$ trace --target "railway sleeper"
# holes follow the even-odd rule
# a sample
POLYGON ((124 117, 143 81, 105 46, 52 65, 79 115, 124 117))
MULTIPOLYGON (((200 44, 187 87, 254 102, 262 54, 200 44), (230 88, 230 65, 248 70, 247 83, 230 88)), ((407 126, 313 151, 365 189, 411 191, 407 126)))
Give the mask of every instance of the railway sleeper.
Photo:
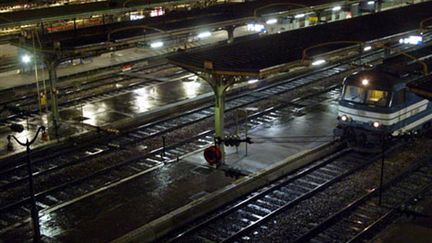
POLYGON ((272 203, 271 202, 270 200, 266 201, 262 199, 257 199, 259 200, 256 200, 255 204, 260 207, 266 208, 271 212, 279 208, 279 207, 276 203, 276 205, 272 203))
POLYGON ((288 202, 284 200, 282 200, 280 199, 275 196, 271 195, 267 195, 265 196, 266 200, 268 200, 272 203, 280 207, 281 206, 285 205, 288 202))
POLYGON ((291 201, 301 196, 302 194, 302 193, 292 189, 285 187, 281 187, 279 190, 283 191, 283 194, 284 198, 287 198, 287 201, 291 201))
POLYGON ((251 211, 255 214, 262 217, 267 215, 271 213, 273 211, 269 209, 268 208, 259 206, 260 205, 252 204, 248 204, 247 206, 248 208, 248 212, 249 210, 251 211))
POLYGON ((307 181, 307 180, 301 178, 301 179, 296 180, 294 183, 294 184, 306 189, 312 190, 318 187, 319 186, 321 185, 311 181, 307 181))

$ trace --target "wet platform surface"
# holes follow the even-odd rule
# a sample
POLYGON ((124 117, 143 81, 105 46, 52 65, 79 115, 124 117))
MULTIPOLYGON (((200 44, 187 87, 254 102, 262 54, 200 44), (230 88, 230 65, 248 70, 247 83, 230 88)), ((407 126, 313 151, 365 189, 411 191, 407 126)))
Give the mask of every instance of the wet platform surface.
MULTIPOLYGON (((209 85, 203 81, 183 81, 180 80, 176 81, 145 85, 145 87, 136 89, 130 92, 112 97, 103 98, 98 101, 88 101, 82 106, 77 106, 70 109, 61 110, 61 117, 66 120, 72 120, 79 116, 83 115, 85 124, 96 126, 102 126, 118 120, 130 117, 174 103, 195 97, 202 94, 210 92, 211 90, 209 85)), ((185 77, 190 74, 184 72, 185 77)), ((164 78, 160 76, 158 78, 164 78)))
MULTIPOLYGON (((41 215, 42 232, 48 239, 64 242, 74 242, 84 239, 90 242, 105 242, 117 238, 202 196, 228 185, 233 179, 225 176, 224 172, 207 166, 202 161, 202 151, 178 162, 165 165, 158 169, 128 182, 92 196, 73 204, 55 211, 41 215)), ((324 143, 323 138, 317 139, 317 135, 331 136, 331 131, 336 122, 335 118, 337 109, 334 94, 326 94, 322 98, 308 104, 304 103, 306 107, 304 113, 294 114, 291 105, 281 111, 280 119, 275 120, 271 123, 259 125, 250 131, 250 136, 258 142, 248 147, 248 156, 243 156, 241 146, 237 156, 233 149, 227 160, 227 164, 236 166, 253 171, 266 167, 289 156, 324 143), (305 136, 313 136, 312 140, 306 142, 305 136), (262 142, 258 143, 259 136, 262 142)), ((16 242, 19 230, 6 237, 7 241, 16 242)), ((28 232, 25 227, 20 229, 24 232, 28 232)))
MULTIPOLYGON (((64 109, 60 109, 60 116, 62 120, 62 125, 58 132, 60 139, 94 130, 94 127, 101 126, 108 126, 112 123, 127 118, 132 118, 139 114, 144 114, 155 109, 163 109, 164 106, 196 97, 210 92, 211 88, 206 82, 198 80, 195 81, 187 79, 190 74, 179 69, 182 72, 177 75, 178 80, 174 81, 160 82, 150 82, 142 87, 127 92, 119 95, 114 95, 86 100, 83 104, 64 109), (180 80, 184 76, 187 81, 180 80)), ((8 156, 18 152, 24 151, 25 148, 16 144, 14 152, 7 151, 7 136, 12 134, 25 141, 25 138, 32 138, 39 126, 48 126, 48 116, 45 112, 40 118, 38 114, 29 119, 29 129, 27 129, 27 123, 26 119, 18 119, 16 123, 22 124, 25 129, 23 133, 14 133, 5 127, 0 130, 0 158, 8 156)), ((168 80, 173 73, 161 72, 157 77, 168 80)), ((50 124, 49 136, 51 140, 56 140, 55 132, 51 123, 50 124)), ((47 144, 39 139, 35 143, 33 147, 47 144)))
MULTIPOLYGON (((337 106, 333 96, 329 95, 328 99, 322 100, 323 104, 313 104, 301 113, 295 114, 293 106, 289 106, 281 111, 283 115, 282 120, 277 120, 269 127, 269 125, 259 126, 248 132, 248 136, 252 138, 253 144, 247 145, 248 155, 246 155, 246 151, 245 144, 240 145, 237 150, 235 147, 226 147, 226 164, 247 173, 253 173, 269 166, 290 156, 306 150, 314 148, 333 139, 332 134, 333 128, 336 126, 337 106)), ((207 164, 200 152, 185 159, 187 162, 199 165, 205 165, 207 164)))
POLYGON ((168 164, 162 168, 128 183, 119 186, 109 191, 104 192, 71 206, 41 217, 42 234, 61 242, 75 242, 85 239, 86 242, 106 242, 133 230, 137 227, 157 218, 164 214, 190 202, 194 198, 210 193, 228 184, 232 179, 225 177, 223 171, 199 167, 186 163, 168 164))
POLYGON ((1 163, 1 159, 14 155, 21 152, 25 151, 25 147, 19 145, 13 139, 12 142, 13 149, 11 152, 7 147, 8 143, 7 136, 12 135, 14 136, 22 142, 25 143, 27 139, 31 140, 36 134, 36 131, 42 126, 44 126, 48 135, 48 141, 43 141, 42 136, 42 132, 40 132, 33 145, 31 145, 31 148, 34 149, 41 146, 45 146, 49 144, 54 144, 60 141, 68 138, 72 136, 78 136, 92 130, 92 129, 74 121, 65 121, 57 128, 56 132, 51 122, 48 122, 48 114, 44 113, 40 116, 34 116, 27 119, 21 119, 17 120, 16 124, 20 124, 24 127, 24 131, 20 133, 11 131, 8 127, 4 127, 0 128, 0 165, 1 163))

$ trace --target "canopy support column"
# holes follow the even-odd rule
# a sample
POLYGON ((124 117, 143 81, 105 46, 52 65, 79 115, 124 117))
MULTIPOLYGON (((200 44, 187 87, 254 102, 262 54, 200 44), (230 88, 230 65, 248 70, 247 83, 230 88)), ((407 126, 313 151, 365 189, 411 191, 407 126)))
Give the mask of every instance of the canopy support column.
MULTIPOLYGON (((219 140, 223 140, 225 138, 224 133, 224 126, 225 100, 225 96, 227 88, 231 86, 235 82, 235 78, 232 76, 225 76, 216 74, 212 74, 211 72, 207 72, 199 74, 200 77, 210 84, 214 92, 215 98, 215 111, 214 115, 215 127, 215 141, 219 140)), ((223 143, 218 144, 214 144, 219 148, 222 154, 222 163, 226 162, 225 161, 225 154, 224 147, 223 143)))
POLYGON ((57 129, 60 120, 59 118, 58 103, 57 96, 58 92, 56 88, 57 78, 57 74, 56 70, 57 66, 57 62, 52 60, 49 60, 46 62, 49 73, 49 78, 50 94, 51 112, 52 112, 51 116, 53 123, 53 124, 57 131, 57 129))
POLYGON ((226 29, 228 36, 227 43, 233 43, 234 39, 234 33, 235 27, 233 26, 229 26, 231 27, 227 27, 226 29))

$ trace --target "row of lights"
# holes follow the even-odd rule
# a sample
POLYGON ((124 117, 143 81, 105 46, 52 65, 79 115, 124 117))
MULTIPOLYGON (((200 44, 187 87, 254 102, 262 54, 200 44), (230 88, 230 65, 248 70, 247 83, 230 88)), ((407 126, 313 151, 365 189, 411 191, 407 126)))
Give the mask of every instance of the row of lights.
MULTIPOLYGON (((318 59, 314 61, 310 64, 313 66, 317 66, 322 65, 326 63, 326 60, 322 59, 318 59)), ((363 51, 369 51, 373 48, 371 46, 367 46, 363 48, 363 51)))
MULTIPOLYGON (((277 23, 279 21, 275 18, 270 18, 272 19, 268 19, 266 22, 267 25, 272 25, 277 23)), ((299 14, 297 14, 293 17, 296 19, 304 18, 307 14, 303 13, 299 14)), ((341 6, 337 5, 332 8, 332 11, 335 12, 339 11, 343 8, 341 6)), ((257 31, 261 31, 261 28, 258 28, 260 30, 255 30, 256 28, 253 28, 254 29, 253 30, 257 31)), ((252 28, 249 27, 250 28, 247 28, 251 30, 252 28)), ((372 1, 370 2, 374 3, 374 1, 372 1)), ((264 28, 263 26, 262 28, 264 28)))
MULTIPOLYGON (((202 32, 197 35, 197 38, 201 39, 205 39, 210 37, 212 35, 210 31, 204 31, 206 32, 202 32)), ((150 43, 150 47, 153 48, 159 48, 164 46, 164 43, 161 41, 157 41, 150 43)))
MULTIPOLYGON (((338 6, 334 6, 331 10, 334 12, 337 12, 343 9, 342 8, 340 5, 336 5, 338 6)), ((266 24, 272 25, 270 24, 275 24, 277 23, 277 19, 272 19, 274 18, 268 20, 267 19, 266 24)), ((300 14, 298 14, 293 17, 296 19, 302 18, 306 16, 306 14, 302 13, 300 14)), ((367 4, 370 5, 374 5, 375 3, 375 1, 368 1, 367 4)))

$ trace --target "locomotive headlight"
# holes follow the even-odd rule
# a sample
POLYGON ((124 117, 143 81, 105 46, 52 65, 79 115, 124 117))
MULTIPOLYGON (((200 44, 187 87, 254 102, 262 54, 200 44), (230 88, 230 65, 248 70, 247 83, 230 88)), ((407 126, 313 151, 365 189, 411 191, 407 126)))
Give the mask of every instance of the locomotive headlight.
POLYGON ((378 122, 376 121, 372 123, 372 125, 374 128, 378 128, 382 125, 378 122))
POLYGON ((341 115, 343 116, 338 116, 338 120, 342 121, 343 122, 350 122, 351 120, 351 118, 350 117, 346 115, 341 115))

